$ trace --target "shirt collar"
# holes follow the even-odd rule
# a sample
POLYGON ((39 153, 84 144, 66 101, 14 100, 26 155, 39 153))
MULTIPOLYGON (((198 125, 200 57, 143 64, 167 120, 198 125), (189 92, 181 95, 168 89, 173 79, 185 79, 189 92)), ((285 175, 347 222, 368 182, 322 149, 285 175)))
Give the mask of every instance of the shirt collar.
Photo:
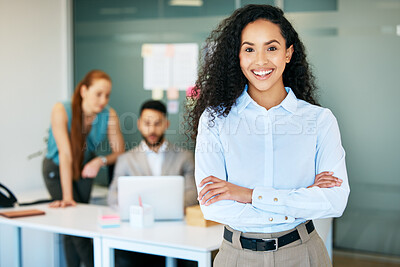
MULTIPOLYGON (((285 87, 285 89, 288 94, 285 98, 277 107, 281 106, 287 110, 288 111, 292 113, 296 112, 297 108, 297 98, 294 93, 291 89, 290 87, 285 87)), ((247 91, 248 91, 248 85, 246 84, 242 94, 240 95, 236 101, 236 106, 239 114, 240 113, 249 105, 249 104, 253 102, 256 104, 255 102, 250 96, 247 91)))
POLYGON ((285 98, 278 106, 281 106, 291 113, 295 113, 297 109, 297 102, 298 104, 297 98, 294 93, 292 89, 289 87, 285 87, 285 89, 288 94, 285 98))
MULTIPOLYGON (((148 153, 152 152, 155 153, 157 152, 155 152, 149 148, 149 147, 144 140, 142 140, 140 146, 141 144, 141 150, 144 152, 150 152, 148 153)), ((159 149, 157 153, 158 154, 158 153, 162 153, 166 151, 167 151, 168 145, 168 141, 166 140, 164 140, 159 149)))
POLYGON ((251 97, 249 95, 247 91, 248 89, 248 85, 246 84, 244 89, 241 95, 237 98, 236 103, 236 107, 238 111, 238 113, 240 113, 253 101, 251 97))

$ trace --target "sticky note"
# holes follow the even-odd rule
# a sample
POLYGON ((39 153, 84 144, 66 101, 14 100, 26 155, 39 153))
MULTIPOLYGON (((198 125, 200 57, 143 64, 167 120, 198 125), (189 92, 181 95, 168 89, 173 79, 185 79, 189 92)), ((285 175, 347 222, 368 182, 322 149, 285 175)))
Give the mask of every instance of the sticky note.
POLYGON ((154 88, 152 91, 152 99, 155 100, 159 100, 163 99, 163 89, 159 88, 154 88))
POLYGON ((171 100, 169 101, 168 101, 167 105, 167 109, 169 114, 177 114, 179 110, 179 102, 176 100, 171 100))
POLYGON ((179 90, 175 87, 171 87, 167 89, 167 99, 170 100, 177 100, 179 97, 179 90))
POLYGON ((165 56, 168 57, 174 57, 175 49, 174 45, 172 44, 168 44, 166 47, 165 56))
POLYGON ((141 56, 144 57, 148 57, 152 56, 153 52, 153 49, 152 44, 143 44, 142 47, 141 56))
POLYGON ((99 216, 98 221, 99 226, 102 228, 111 228, 120 227, 121 222, 120 220, 120 216, 118 215, 102 215, 104 216, 99 216))

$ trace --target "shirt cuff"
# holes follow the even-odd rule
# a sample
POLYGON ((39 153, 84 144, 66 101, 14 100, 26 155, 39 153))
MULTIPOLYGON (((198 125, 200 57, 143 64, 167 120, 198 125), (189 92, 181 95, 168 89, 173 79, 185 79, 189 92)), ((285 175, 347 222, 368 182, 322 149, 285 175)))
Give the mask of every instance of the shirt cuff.
POLYGON ((252 201, 252 205, 256 208, 267 211, 271 212, 280 213, 275 216, 271 216, 269 219, 270 222, 279 223, 290 223, 295 221, 295 218, 291 216, 285 214, 284 210, 286 209, 286 202, 287 196, 291 190, 277 190, 271 187, 267 188, 263 187, 257 187, 253 189, 252 201))

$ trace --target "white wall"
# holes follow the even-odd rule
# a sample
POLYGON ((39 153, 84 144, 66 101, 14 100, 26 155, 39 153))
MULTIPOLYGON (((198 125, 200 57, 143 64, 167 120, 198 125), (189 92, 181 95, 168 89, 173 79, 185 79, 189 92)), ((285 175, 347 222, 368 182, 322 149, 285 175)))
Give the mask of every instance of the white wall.
POLYGON ((71 0, 0 0, 0 142, 0 181, 16 193, 31 189, 43 188, 44 184, 41 173, 41 163, 43 156, 35 157, 29 161, 27 156, 44 149, 46 145, 44 141, 50 121, 50 113, 54 103, 67 98, 72 82, 71 60, 72 56, 71 44, 71 0))
MULTIPOLYGON (((0 151, 0 183, 4 184, 14 192, 18 198, 20 192, 27 190, 38 190, 44 187, 41 172, 41 156, 28 160, 28 156, 38 151, 43 150, 46 146, 43 140, 47 133, 50 121, 50 111, 55 102, 67 98, 72 87, 72 67, 71 34, 71 0, 0 0, 0 151)), ((41 233, 30 230, 30 234, 23 233, 24 242, 22 247, 18 248, 12 237, 16 229, 9 229, 3 226, 0 230, 0 266, 59 266, 60 260, 55 258, 58 254, 48 253, 58 247, 53 245, 54 237, 49 233, 41 233), (20 248, 23 253, 22 258, 16 260, 15 256, 20 248), (37 253, 36 257, 32 257, 32 253, 37 253), (29 243, 27 238, 35 242, 29 243)), ((40 198, 40 194, 34 196, 40 198)))

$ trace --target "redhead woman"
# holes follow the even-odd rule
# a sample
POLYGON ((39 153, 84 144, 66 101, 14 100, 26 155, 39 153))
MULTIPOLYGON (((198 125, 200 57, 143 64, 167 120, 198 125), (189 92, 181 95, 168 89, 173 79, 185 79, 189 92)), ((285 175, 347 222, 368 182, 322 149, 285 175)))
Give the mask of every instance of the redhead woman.
MULTIPOLYGON (((101 70, 92 70, 82 79, 76 87, 72 100, 61 103, 56 103, 51 113, 51 126, 49 132, 48 151, 43 162, 43 175, 46 186, 53 200, 49 207, 53 208, 75 206, 77 202, 82 203, 89 203, 93 180, 97 175, 101 167, 114 163, 119 155, 124 152, 124 141, 120 130, 118 117, 115 110, 107 106, 112 86, 110 76, 101 70), (94 156, 95 149, 107 138, 113 152, 106 156, 94 156)), ((68 236, 64 236, 64 247, 68 266, 80 266, 81 261, 87 266, 93 266, 93 249, 90 239, 68 236)))

